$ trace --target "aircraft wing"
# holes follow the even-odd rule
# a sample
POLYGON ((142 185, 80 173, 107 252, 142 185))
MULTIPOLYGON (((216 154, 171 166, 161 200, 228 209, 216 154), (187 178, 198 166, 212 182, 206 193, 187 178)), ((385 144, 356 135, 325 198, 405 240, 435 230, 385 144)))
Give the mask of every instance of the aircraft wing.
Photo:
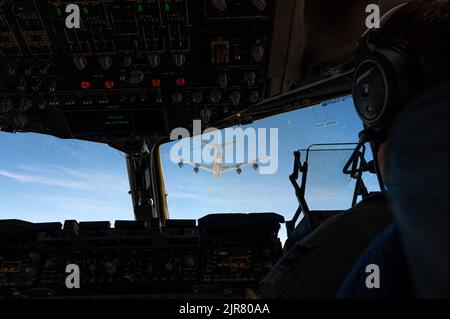
POLYGON ((255 164, 259 164, 261 161, 270 160, 270 157, 265 157, 267 158, 263 158, 246 162, 244 163, 240 163, 232 165, 224 165, 222 168, 222 172, 224 172, 237 169, 242 168, 249 165, 255 164))
POLYGON ((204 170, 209 172, 214 173, 213 168, 213 166, 211 165, 207 165, 199 164, 201 165, 197 165, 197 167, 204 170))
POLYGON ((213 173, 213 166, 211 165, 205 165, 198 163, 194 163, 190 161, 186 161, 186 160, 180 157, 170 154, 171 155, 166 155, 169 157, 185 164, 187 164, 207 171, 213 173))

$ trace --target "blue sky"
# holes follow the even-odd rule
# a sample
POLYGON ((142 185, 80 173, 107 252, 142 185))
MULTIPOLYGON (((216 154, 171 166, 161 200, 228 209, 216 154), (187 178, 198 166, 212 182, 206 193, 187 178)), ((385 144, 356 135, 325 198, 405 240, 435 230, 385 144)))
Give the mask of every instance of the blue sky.
MULTIPOLYGON (((0 219, 16 218, 34 222, 57 221, 76 219, 80 221, 107 220, 133 219, 133 215, 124 155, 106 145, 74 140, 63 140, 48 136, 33 134, 12 134, 0 132, 0 219)), ((180 170, 167 156, 163 156, 163 168, 171 218, 178 219, 186 218, 197 219, 209 213, 238 212, 276 212, 290 219, 297 208, 297 201, 288 177, 292 169, 293 151, 317 143, 355 142, 362 125, 354 110, 352 100, 348 98, 325 107, 320 105, 315 107, 285 114, 254 123, 251 128, 279 128, 279 169, 275 175, 261 175, 246 167, 239 178, 233 171, 225 173, 221 179, 215 180, 210 173, 203 171, 197 176, 189 165, 180 170), (337 120, 337 125, 316 128, 318 122, 331 119, 337 120)), ((307 198, 312 209, 326 209, 345 208, 351 201, 352 185, 347 177, 341 174, 342 166, 350 153, 336 154, 326 153, 313 156, 307 198)), ((169 154, 171 143, 160 147, 163 154, 169 154)), ((370 184, 375 185, 372 178, 370 184)))
POLYGON ((90 220, 102 220, 129 219, 133 218, 132 209, 130 200, 125 161, 123 157, 119 152, 101 144, 71 140, 62 140, 49 136, 33 134, 16 134, 0 133, 0 219, 16 218, 35 222, 42 221, 63 221, 67 219, 90 220))

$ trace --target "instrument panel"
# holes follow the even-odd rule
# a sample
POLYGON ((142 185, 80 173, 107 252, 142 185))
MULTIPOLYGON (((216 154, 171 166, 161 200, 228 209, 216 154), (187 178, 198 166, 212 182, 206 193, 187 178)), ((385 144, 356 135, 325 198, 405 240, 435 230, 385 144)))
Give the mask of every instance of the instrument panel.
POLYGON ((51 134, 65 138, 87 138, 93 137, 125 138, 155 134, 165 136, 175 127, 192 127, 192 119, 200 119, 207 125, 262 100, 268 91, 267 79, 276 1, 255 0, 247 1, 213 0, 131 0, 124 1, 3 0, 0 4, 0 127, 6 131, 32 131, 51 134), (70 11, 66 12, 68 5, 76 4, 80 14, 79 28, 70 28, 70 11))
POLYGON ((16 220, 0 221, 0 297, 17 297, 22 298, 125 295, 176 296, 199 297, 245 297, 248 289, 256 291, 259 281, 268 273, 272 266, 282 255, 281 243, 277 234, 284 217, 274 214, 257 214, 241 215, 226 215, 227 220, 234 220, 234 225, 246 232, 235 233, 235 228, 223 224, 223 215, 207 215, 208 222, 191 220, 168 220, 162 229, 139 221, 117 221, 113 229, 108 222, 87 222, 65 221, 64 226, 59 223, 34 224, 16 220), (68 265, 76 265, 79 270, 78 288, 69 288, 67 281, 70 274, 66 271, 68 265))

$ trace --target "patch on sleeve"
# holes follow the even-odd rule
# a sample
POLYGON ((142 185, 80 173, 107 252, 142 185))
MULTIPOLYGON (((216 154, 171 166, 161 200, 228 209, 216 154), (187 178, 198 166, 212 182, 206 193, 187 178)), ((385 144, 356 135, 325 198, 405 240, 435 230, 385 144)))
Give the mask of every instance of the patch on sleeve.
POLYGON ((311 247, 303 246, 298 244, 292 248, 282 259, 279 263, 278 265, 281 269, 286 271, 290 271, 302 260, 314 249, 311 247))

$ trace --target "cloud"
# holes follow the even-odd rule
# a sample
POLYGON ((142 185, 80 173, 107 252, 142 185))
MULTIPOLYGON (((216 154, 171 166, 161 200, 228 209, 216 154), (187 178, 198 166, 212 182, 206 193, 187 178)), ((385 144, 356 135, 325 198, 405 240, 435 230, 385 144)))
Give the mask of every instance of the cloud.
POLYGON ((80 170, 75 170, 67 167, 52 165, 37 167, 30 166, 26 167, 22 167, 18 170, 0 170, 0 177, 5 177, 20 183, 37 184, 47 186, 82 190, 94 192, 110 192, 121 193, 128 192, 129 188, 126 176, 117 174, 110 174, 102 171, 80 170))

